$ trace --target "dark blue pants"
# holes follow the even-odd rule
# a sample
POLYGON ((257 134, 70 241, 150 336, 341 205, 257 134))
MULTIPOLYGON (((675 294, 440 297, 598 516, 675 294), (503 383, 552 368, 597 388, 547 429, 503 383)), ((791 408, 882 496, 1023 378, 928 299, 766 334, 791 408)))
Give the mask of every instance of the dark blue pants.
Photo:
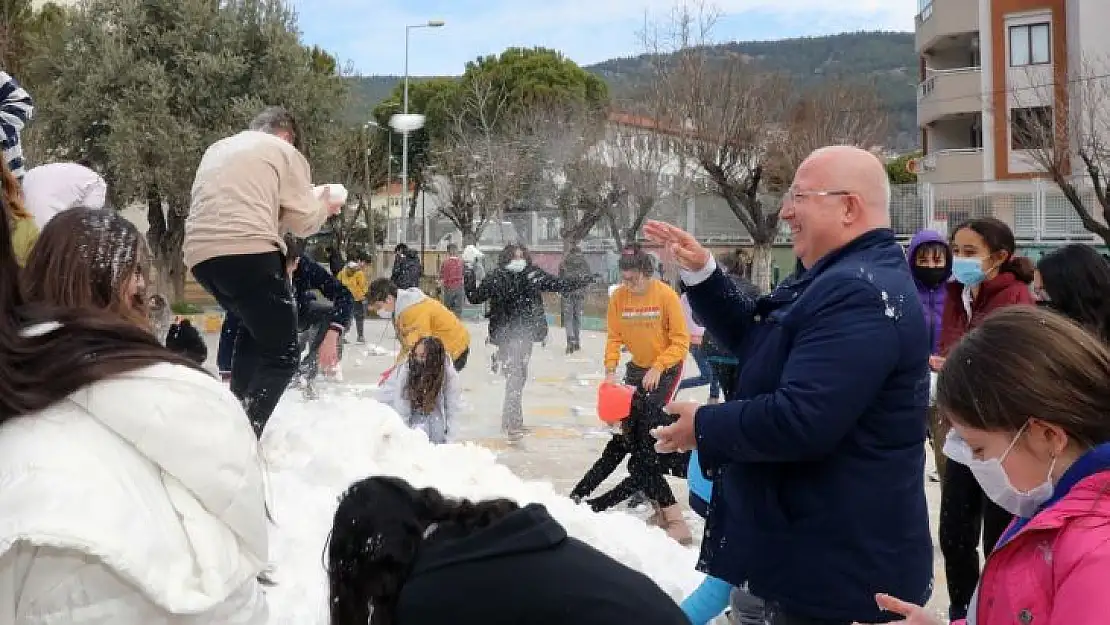
POLYGON ((713 366, 709 359, 709 355, 702 345, 691 345, 690 351, 699 369, 699 376, 683 379, 678 388, 679 391, 690 388, 695 388, 709 384, 709 397, 712 399, 720 399, 720 385, 713 366))

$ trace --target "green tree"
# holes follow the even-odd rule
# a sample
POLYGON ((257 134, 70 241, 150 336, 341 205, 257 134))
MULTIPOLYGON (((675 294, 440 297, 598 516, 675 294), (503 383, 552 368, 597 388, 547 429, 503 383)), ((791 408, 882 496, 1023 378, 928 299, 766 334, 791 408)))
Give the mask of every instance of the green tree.
POLYGON ((91 0, 65 15, 62 34, 45 47, 37 63, 39 71, 55 79, 39 87, 37 121, 63 157, 88 156, 106 174, 114 205, 145 202, 149 224, 148 237, 162 289, 171 292, 175 301, 182 299, 185 273, 181 251, 193 177, 202 152, 215 140, 239 131, 264 104, 280 104, 297 113, 309 157, 318 171, 328 170, 330 137, 325 130, 344 105, 345 87, 332 58, 299 44, 293 12, 280 0, 91 0))
POLYGON ((909 162, 921 157, 921 152, 912 152, 900 156, 894 159, 889 160, 885 165, 886 171, 891 184, 916 184, 918 180, 917 175, 909 171, 908 166, 909 162))

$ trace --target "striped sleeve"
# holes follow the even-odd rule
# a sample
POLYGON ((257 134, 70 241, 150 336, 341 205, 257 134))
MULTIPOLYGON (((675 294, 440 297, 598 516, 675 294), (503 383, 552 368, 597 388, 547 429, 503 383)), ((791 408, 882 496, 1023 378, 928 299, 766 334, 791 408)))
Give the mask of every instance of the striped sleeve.
POLYGON ((0 142, 3 148, 4 156, 9 168, 18 178, 22 178, 24 165, 20 143, 20 133, 33 116, 33 101, 29 93, 21 87, 15 79, 7 73, 0 71, 0 142))

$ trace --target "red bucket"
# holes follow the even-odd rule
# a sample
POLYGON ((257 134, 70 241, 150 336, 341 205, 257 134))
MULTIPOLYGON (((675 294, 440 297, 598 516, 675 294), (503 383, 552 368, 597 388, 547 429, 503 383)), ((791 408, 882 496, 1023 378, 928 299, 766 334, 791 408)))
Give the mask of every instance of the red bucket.
POLYGON ((635 388, 631 386, 606 382, 602 382, 598 389, 597 413, 602 421, 608 424, 615 424, 625 419, 629 416, 635 388))

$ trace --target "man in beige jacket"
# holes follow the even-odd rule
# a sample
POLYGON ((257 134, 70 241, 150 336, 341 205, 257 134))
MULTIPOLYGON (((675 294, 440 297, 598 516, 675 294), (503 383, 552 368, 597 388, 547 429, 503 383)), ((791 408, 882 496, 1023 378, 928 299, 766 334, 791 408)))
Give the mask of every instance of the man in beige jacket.
MULTIPOLYGON (((185 224, 184 261, 198 281, 226 310, 243 320, 232 360, 231 389, 242 401, 256 431, 260 434, 298 366, 296 305, 286 268, 284 232, 302 238, 316 233, 329 215, 337 214, 343 203, 313 192, 309 163, 298 148, 301 140, 293 114, 279 107, 270 107, 257 116, 247 130, 211 145, 202 158, 193 184, 190 214, 185 224)), ((321 364, 327 367, 337 361, 336 350, 324 347, 320 351, 321 364)))

